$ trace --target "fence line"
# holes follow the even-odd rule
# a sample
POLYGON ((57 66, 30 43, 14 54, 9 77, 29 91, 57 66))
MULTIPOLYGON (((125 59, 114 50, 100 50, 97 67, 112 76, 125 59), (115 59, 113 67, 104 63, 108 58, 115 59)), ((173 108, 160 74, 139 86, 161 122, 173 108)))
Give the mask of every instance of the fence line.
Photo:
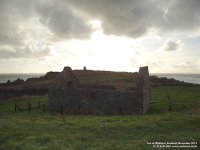
MULTIPOLYGON (((19 111, 28 110, 29 113, 31 113, 31 110, 36 108, 40 109, 41 107, 41 103, 42 102, 38 101, 38 105, 33 106, 35 105, 31 105, 31 104, 28 100, 27 105, 28 106, 24 107, 19 105, 15 102, 14 106, 14 110, 16 113, 18 109, 19 111)), ((46 104, 42 104, 42 111, 45 112, 46 110, 46 104)))

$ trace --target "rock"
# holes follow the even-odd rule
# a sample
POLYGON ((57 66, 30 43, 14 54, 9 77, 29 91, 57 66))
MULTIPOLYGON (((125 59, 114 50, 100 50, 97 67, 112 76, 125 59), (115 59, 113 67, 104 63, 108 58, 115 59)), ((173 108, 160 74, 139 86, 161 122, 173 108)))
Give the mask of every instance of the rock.
POLYGON ((22 79, 18 78, 17 80, 13 81, 14 86, 15 85, 24 84, 26 82, 22 79))

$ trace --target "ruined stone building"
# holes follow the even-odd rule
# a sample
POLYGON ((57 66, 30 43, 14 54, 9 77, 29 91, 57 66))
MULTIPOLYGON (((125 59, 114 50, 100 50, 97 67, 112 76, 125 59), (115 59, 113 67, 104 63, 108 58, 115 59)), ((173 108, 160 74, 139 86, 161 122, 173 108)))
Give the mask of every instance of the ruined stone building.
POLYGON ((150 90, 149 73, 147 65, 146 67, 140 67, 139 71, 139 75, 134 90, 120 91, 107 87, 101 88, 101 85, 99 88, 87 87, 81 86, 78 77, 74 73, 70 67, 65 67, 61 73, 57 76, 55 84, 49 88, 49 107, 52 112, 58 112, 62 111, 69 114, 95 114, 99 115, 110 114, 114 115, 117 114, 142 114, 146 113, 150 105, 150 90))

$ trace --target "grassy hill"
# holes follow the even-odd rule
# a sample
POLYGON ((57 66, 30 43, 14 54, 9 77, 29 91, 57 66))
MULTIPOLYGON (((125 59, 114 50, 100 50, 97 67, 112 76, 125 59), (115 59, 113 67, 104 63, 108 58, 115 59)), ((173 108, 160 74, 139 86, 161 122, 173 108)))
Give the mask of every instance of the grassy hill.
MULTIPOLYGON (((9 101, 0 102, 0 149, 19 150, 36 150, 52 150, 58 149, 75 150, 95 150, 116 150, 114 149, 122 150, 153 149, 152 145, 148 145, 147 142, 196 142, 200 143, 200 86, 187 87, 181 86, 163 86, 152 88, 152 101, 154 102, 151 106, 147 114, 138 116, 134 115, 124 116, 83 116, 79 115, 75 116, 68 115, 52 114, 47 109, 48 100, 47 96, 39 97, 35 97, 21 98, 17 100, 12 99, 9 101), (173 112, 168 112, 168 106, 167 95, 169 95, 173 101, 173 112), (23 110, 15 112, 14 107, 15 101, 23 110), (30 113, 26 109, 28 100, 33 108, 30 113), (42 104, 46 104, 46 109, 44 113, 42 104), (39 106, 38 101, 40 101, 40 108, 39 106)), ((83 81, 97 82, 96 78, 94 81, 86 76, 85 76, 83 81)), ((108 81, 111 79, 107 77, 108 81)))
MULTIPOLYGON (((138 74, 137 73, 119 72, 106 71, 82 70, 74 70, 75 73, 80 80, 80 83, 83 84, 96 84, 111 85, 115 86, 118 90, 124 90, 129 89, 134 86, 135 82, 136 79, 138 74)), ((42 89, 40 88, 46 89, 51 85, 53 84, 59 72, 48 72, 43 76, 39 78, 30 78, 25 81, 27 82, 25 82, 22 80, 18 79, 13 82, 8 83, 4 83, 0 84, 0 89, 2 88, 21 89, 25 89, 29 88, 36 89, 42 89)))
POLYGON ((103 71, 97 71, 89 70, 85 71, 81 70, 74 70, 75 74, 77 75, 80 80, 80 83, 83 84, 87 83, 92 84, 99 84, 114 85, 117 89, 122 90, 126 90, 126 89, 134 86, 135 85, 135 81, 137 77, 138 74, 136 73, 121 72, 103 71))
MULTIPOLYGON (((110 85, 114 86, 118 90, 128 90, 135 86, 136 80, 138 76, 138 73, 124 72, 105 71, 85 70, 73 70, 74 72, 80 80, 81 85, 82 84, 97 84, 110 85)), ((29 89, 34 90, 38 90, 43 89, 47 91, 49 86, 50 86, 55 82, 56 76, 57 76, 59 72, 47 72, 45 75, 38 78, 30 78, 25 81, 21 79, 18 79, 12 82, 2 83, 0 83, 0 94, 2 93, 1 90, 8 89, 12 89, 16 90, 20 89, 24 90, 29 89)), ((178 81, 174 79, 160 78, 156 76, 150 76, 150 82, 151 82, 153 86, 162 85, 172 85, 176 86, 179 85, 190 86, 193 84, 179 81, 178 81)))

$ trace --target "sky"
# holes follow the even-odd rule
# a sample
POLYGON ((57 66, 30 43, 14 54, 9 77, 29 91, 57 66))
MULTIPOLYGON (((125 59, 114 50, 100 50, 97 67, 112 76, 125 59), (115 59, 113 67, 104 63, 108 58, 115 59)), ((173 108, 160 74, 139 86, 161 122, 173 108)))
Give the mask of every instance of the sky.
POLYGON ((139 66, 149 66, 150 73, 200 73, 200 0, 104 0, 0 0, 0 73, 44 73, 50 71, 61 71, 64 66, 70 66, 74 69, 82 69, 85 65, 88 69, 97 70, 126 71, 131 72, 138 71, 139 66))

